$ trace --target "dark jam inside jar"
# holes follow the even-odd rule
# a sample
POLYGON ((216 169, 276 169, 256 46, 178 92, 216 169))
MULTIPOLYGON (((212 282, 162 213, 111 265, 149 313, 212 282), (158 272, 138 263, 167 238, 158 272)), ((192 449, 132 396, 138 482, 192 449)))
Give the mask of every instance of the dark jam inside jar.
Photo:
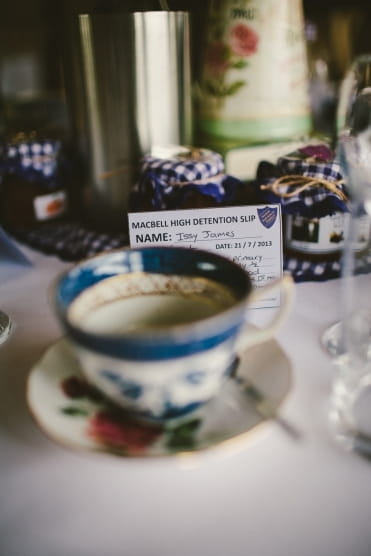
POLYGON ((38 138, 35 134, 20 134, 7 142, 3 147, 1 170, 0 222, 10 230, 24 230, 37 228, 52 220, 63 218, 67 212, 67 195, 63 181, 63 173, 61 167, 61 145, 59 140, 38 138))

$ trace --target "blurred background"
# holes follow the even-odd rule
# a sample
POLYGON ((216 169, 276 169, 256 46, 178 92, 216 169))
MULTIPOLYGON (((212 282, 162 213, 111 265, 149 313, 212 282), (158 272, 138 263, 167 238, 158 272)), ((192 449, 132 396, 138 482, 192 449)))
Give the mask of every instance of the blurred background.
MULTIPOLYGON (((0 135, 5 138, 35 130, 43 136, 58 138, 72 156, 67 156, 72 176, 80 187, 74 187, 73 179, 69 178, 69 206, 80 216, 80 203, 84 204, 84 212, 88 215, 88 201, 82 200, 79 163, 74 166, 74 155, 76 151, 76 115, 71 108, 68 92, 78 79, 82 72, 73 53, 74 34, 72 22, 77 20, 77 14, 123 13, 127 12, 160 10, 167 6, 171 11, 182 10, 190 12, 192 82, 196 83, 200 75, 203 44, 212 0, 172 0, 166 1, 114 0, 23 0, 1 0, 0 8, 0 135)), ((371 1, 366 0, 303 0, 302 6, 304 14, 306 47, 309 73, 309 86, 313 133, 331 138, 335 137, 335 118, 339 86, 353 59, 359 54, 371 52, 371 36, 368 28, 371 17, 371 1)), ((119 170, 101 177, 104 182, 99 198, 92 201, 92 220, 95 226, 106 229, 113 223, 111 207, 117 207, 117 229, 122 230, 122 215, 129 189, 135 180, 118 165, 119 170), (128 184, 120 184, 119 179, 126 174, 128 184), (107 202, 107 212, 102 211, 102 202, 107 202), (103 215, 102 225, 98 221, 98 213, 103 215)), ((44 190, 33 190, 20 183, 6 185, 4 179, 3 185, 1 222, 9 227, 18 229, 26 224, 27 210, 30 215, 32 198, 44 190), (17 220, 6 222, 10 214, 17 220), (21 202, 26 206, 21 211, 21 202)), ((112 125, 107 125, 109 140, 116 143, 117 129, 122 123, 114 117, 112 125)), ((113 99, 108 83, 104 109, 114 110, 113 99)), ((210 148, 197 133, 196 121, 193 146, 210 148)), ((106 136, 102 148, 110 154, 112 149, 106 136)), ((128 152, 136 148, 130 146, 125 148, 128 152)), ((116 61, 122 58, 113 52, 116 61)))
MULTIPOLYGON (((67 20, 77 13, 116 12, 160 9, 160 2, 113 0, 58 0, 51 3, 47 0, 2 0, 0 8, 0 88, 2 107, 1 113, 2 126, 16 125, 12 119, 20 117, 26 125, 25 118, 38 119, 38 125, 54 126, 60 132, 68 133, 68 115, 65 102, 64 75, 62 60, 69 41, 67 20), (27 110, 32 101, 32 114, 27 110), (17 114, 13 113, 16 104, 17 114)), ((369 23, 371 19, 371 3, 367 0, 303 0, 306 28, 306 32, 313 98, 311 102, 316 103, 316 94, 328 97, 328 116, 330 121, 339 82, 354 56, 371 50, 371 36, 369 30, 369 23)), ((198 54, 201 48, 202 34, 209 3, 195 0, 171 0, 168 4, 171 9, 191 11, 193 71, 197 73, 198 54)), ((315 127, 322 124, 314 121, 315 127)))

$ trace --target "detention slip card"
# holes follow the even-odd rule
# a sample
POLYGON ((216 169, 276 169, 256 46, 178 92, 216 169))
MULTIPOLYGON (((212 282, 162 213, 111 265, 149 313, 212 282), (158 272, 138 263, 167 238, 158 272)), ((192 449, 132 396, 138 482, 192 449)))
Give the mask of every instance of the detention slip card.
MULTIPOLYGON (((228 207, 132 213, 128 215, 130 246, 135 247, 154 245, 182 246, 213 251, 231 259, 245 269, 250 275, 255 286, 260 287, 272 280, 281 277, 283 265, 282 238, 282 222, 280 205, 251 205, 247 206, 228 207)), ((279 290, 253 305, 253 308, 278 306, 280 302, 279 290)))

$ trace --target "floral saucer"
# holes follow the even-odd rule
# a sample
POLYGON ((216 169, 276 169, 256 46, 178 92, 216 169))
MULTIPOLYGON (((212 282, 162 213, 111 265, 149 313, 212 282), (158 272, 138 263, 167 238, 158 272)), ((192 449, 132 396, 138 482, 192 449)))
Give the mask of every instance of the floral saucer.
POLYGON ((256 404, 256 391, 269 402, 270 411, 276 411, 290 390, 291 382, 291 368, 289 360, 276 341, 272 340, 248 350, 243 354, 236 367, 233 377, 227 379, 218 397, 182 420, 168 424, 160 428, 136 423, 126 414, 85 381, 67 340, 61 339, 50 347, 30 372, 27 387, 27 399, 30 411, 41 429, 56 442, 76 450, 99 451, 124 457, 143 457, 166 456, 210 448, 244 436, 265 420, 261 415, 256 404))

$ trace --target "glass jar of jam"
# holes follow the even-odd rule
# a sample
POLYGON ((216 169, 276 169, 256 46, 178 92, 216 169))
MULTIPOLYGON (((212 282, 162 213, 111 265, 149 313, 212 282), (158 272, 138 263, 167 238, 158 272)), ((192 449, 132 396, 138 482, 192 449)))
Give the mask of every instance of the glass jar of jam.
POLYGON ((11 230, 25 230, 37 228, 49 221, 62 218, 67 212, 67 197, 61 164, 61 141, 56 139, 42 138, 35 132, 23 133, 17 134, 4 142, 2 148, 1 164, 0 201, 0 223, 11 230))

